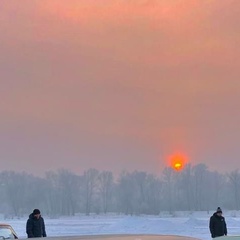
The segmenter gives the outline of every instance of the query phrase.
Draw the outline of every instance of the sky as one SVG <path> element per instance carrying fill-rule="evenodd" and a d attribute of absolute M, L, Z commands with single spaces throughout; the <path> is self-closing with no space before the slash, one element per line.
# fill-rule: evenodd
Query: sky
<path fill-rule="evenodd" d="M 89 168 L 96 168 L 100 170 L 110 170 L 116 173 L 126 170 L 131 171 L 135 170 L 151 172 L 157 174 L 168 165 L 168 156 L 175 154 L 183 154 L 191 164 L 205 163 L 210 169 L 224 172 L 233 170 L 239 167 L 240 121 L 240 29 L 240 0 L 67 0 L 0 0 L 0 152 L 1 170 L 27 171 L 39 175 L 47 171 L 65 168 L 80 173 Z"/>

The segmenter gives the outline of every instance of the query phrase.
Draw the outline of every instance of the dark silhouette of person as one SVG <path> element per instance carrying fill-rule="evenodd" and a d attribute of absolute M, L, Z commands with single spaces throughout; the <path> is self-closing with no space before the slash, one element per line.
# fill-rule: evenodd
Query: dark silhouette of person
<path fill-rule="evenodd" d="M 27 221 L 26 228 L 26 232 L 28 236 L 28 238 L 34 238 L 43 237 L 47 237 L 45 229 L 45 225 L 44 220 L 41 216 L 40 210 L 38 209 L 34 209 L 32 213 L 29 215 L 29 219 Z"/>
<path fill-rule="evenodd" d="M 220 207 L 218 207 L 216 212 L 211 216 L 209 224 L 209 227 L 212 238 L 214 238 L 222 236 L 226 236 L 227 234 L 227 227 L 225 219 L 222 215 L 222 211 Z"/>

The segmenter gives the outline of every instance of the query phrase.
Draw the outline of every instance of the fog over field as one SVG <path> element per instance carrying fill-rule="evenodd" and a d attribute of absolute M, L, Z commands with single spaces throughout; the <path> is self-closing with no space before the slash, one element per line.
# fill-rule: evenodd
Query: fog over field
<path fill-rule="evenodd" d="M 240 173 L 237 169 L 226 174 L 222 174 L 218 172 L 209 170 L 205 164 L 191 165 L 187 164 L 181 171 L 177 171 L 170 167 L 164 169 L 159 176 L 147 172 L 135 171 L 131 172 L 127 171 L 123 171 L 120 175 L 115 175 L 109 171 L 100 171 L 96 169 L 86 169 L 83 174 L 76 174 L 68 170 L 64 169 L 56 171 L 49 171 L 45 173 L 44 177 L 40 177 L 24 173 L 9 171 L 4 171 L 0 172 L 0 200 L 1 202 L 0 211 L 6 218 L 17 217 L 30 214 L 34 208 L 40 208 L 48 217 L 71 216 L 78 214 L 88 215 L 93 214 L 104 214 L 111 213 L 129 215 L 139 215 L 144 214 L 157 216 L 163 212 L 168 212 L 168 214 L 174 216 L 176 211 L 214 211 L 219 206 L 227 210 L 240 210 L 240 193 L 239 189 L 240 183 Z"/>

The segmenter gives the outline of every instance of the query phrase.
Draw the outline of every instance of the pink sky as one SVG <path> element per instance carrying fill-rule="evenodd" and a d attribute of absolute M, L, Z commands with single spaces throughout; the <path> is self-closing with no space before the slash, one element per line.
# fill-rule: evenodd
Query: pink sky
<path fill-rule="evenodd" d="M 240 70 L 239 65 L 240 16 L 239 12 L 240 4 L 239 0 L 101 0 L 27 0 L 23 2 L 12 0 L 1 0 L 0 5 L 0 115 L 0 149 L 1 169 L 9 169 L 32 172 L 38 174 L 49 169 L 67 168 L 76 172 L 92 167 L 119 172 L 123 169 L 130 170 L 138 169 L 158 173 L 166 164 L 166 156 L 179 152 L 185 153 L 193 164 L 203 162 L 213 170 L 228 171 L 239 167 L 240 117 Z"/>

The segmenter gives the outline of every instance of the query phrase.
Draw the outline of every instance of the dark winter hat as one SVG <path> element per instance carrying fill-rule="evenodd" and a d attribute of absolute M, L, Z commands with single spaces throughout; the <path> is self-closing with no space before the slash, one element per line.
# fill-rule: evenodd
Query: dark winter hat
<path fill-rule="evenodd" d="M 38 209 L 34 209 L 33 211 L 33 215 L 35 215 L 40 214 L 40 210 Z"/>
<path fill-rule="evenodd" d="M 217 209 L 217 213 L 222 213 L 222 210 L 219 206 Z"/>

